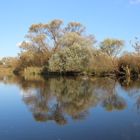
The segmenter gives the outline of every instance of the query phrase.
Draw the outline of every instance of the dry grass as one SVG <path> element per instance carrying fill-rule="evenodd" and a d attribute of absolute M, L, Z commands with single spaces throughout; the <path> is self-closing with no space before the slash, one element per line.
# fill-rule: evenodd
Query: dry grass
<path fill-rule="evenodd" d="M 13 69 L 9 68 L 0 67 L 0 76 L 6 76 L 13 75 Z"/>
<path fill-rule="evenodd" d="M 24 77 L 26 74 L 27 77 L 33 75 L 37 75 L 41 74 L 42 70 L 42 68 L 40 67 L 28 67 L 24 69 L 23 73 Z"/>

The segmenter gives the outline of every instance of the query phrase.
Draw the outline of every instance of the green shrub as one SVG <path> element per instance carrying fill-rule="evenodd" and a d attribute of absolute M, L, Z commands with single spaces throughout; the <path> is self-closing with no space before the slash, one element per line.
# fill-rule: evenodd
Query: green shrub
<path fill-rule="evenodd" d="M 49 70 L 55 72 L 70 72 L 68 71 L 74 72 L 78 72 L 87 71 L 85 70 L 89 67 L 91 56 L 92 58 L 91 52 L 91 48 L 81 46 L 77 44 L 74 45 L 70 47 L 66 47 L 62 49 L 53 55 L 52 56 L 49 61 Z"/>

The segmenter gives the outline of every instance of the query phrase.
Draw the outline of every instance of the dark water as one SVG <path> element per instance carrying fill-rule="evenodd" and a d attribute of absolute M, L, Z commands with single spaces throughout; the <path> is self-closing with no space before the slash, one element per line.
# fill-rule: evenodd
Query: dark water
<path fill-rule="evenodd" d="M 106 78 L 94 78 L 90 79 L 82 78 L 51 78 L 44 80 L 38 77 L 34 78 L 1 77 L 0 82 L 0 140 L 140 140 L 140 81 L 129 83 L 130 84 L 124 83 L 120 84 L 116 81 L 112 79 Z"/>

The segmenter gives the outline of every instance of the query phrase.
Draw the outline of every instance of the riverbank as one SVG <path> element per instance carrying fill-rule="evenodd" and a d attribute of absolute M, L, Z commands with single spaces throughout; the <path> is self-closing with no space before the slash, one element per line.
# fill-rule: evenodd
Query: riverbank
<path fill-rule="evenodd" d="M 0 76 L 8 76 L 13 74 L 13 69 L 10 68 L 0 67 Z"/>
<path fill-rule="evenodd" d="M 68 76 L 79 76 L 92 77 L 96 76 L 94 77 L 108 77 L 121 78 L 125 78 L 123 77 L 127 78 L 129 77 L 133 79 L 137 79 L 140 78 L 140 74 L 136 73 L 130 73 L 130 71 L 128 70 L 124 72 L 109 71 L 107 72 L 86 72 L 74 71 L 58 72 L 57 71 L 55 72 L 44 70 L 44 68 L 40 67 L 28 67 L 26 68 L 22 71 L 18 72 L 13 69 L 9 68 L 0 68 L 0 76 L 6 75 L 5 76 L 11 75 L 15 74 L 13 75 L 28 77 L 33 77 L 38 76 L 47 77 L 51 77 Z"/>

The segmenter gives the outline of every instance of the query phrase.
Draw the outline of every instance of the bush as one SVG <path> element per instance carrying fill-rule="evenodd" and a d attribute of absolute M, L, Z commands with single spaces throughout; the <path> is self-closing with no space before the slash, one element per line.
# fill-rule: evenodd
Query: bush
<path fill-rule="evenodd" d="M 140 56 L 133 53 L 131 54 L 126 54 L 121 57 L 120 58 L 118 64 L 118 68 L 120 72 L 121 75 L 125 75 L 126 77 L 127 73 L 126 69 L 129 69 L 130 73 L 130 74 L 133 78 L 133 76 L 138 76 L 138 75 L 140 72 Z"/>
<path fill-rule="evenodd" d="M 91 48 L 87 47 L 84 47 L 77 44 L 76 46 L 76 44 L 70 47 L 66 47 L 57 52 L 53 55 L 52 56 L 49 61 L 49 70 L 53 72 L 81 72 L 86 71 L 90 63 L 91 55 L 92 57 L 91 52 Z"/>
<path fill-rule="evenodd" d="M 106 54 L 99 51 L 95 51 L 94 50 L 92 59 L 91 61 L 90 70 L 96 74 L 97 75 L 104 75 L 108 73 L 114 73 L 115 69 L 116 71 L 117 63 L 117 59 L 111 57 L 107 55 Z"/>
<path fill-rule="evenodd" d="M 37 75 L 41 73 L 42 69 L 41 67 L 28 67 L 24 69 L 23 75 L 28 76 L 33 75 Z"/>

